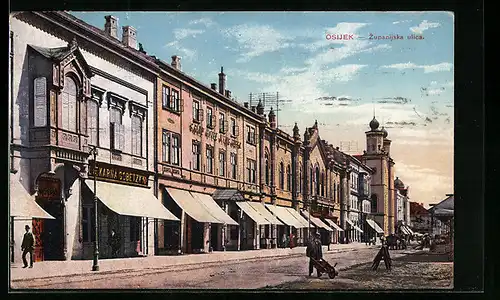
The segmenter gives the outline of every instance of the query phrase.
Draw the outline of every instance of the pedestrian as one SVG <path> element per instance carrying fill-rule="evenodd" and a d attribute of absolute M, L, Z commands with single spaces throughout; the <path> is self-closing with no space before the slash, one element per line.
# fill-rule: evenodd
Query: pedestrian
<path fill-rule="evenodd" d="M 290 249 L 293 249 L 295 246 L 295 237 L 293 233 L 290 233 L 289 244 Z"/>
<path fill-rule="evenodd" d="M 316 231 L 315 235 L 311 238 L 306 249 L 306 256 L 310 258 L 309 263 L 309 276 L 312 276 L 312 274 L 314 270 L 314 266 L 313 259 L 318 260 L 322 259 L 322 247 L 320 239 L 320 233 Z M 321 275 L 320 271 L 317 268 L 317 276 L 320 277 Z"/>
<path fill-rule="evenodd" d="M 23 237 L 21 248 L 22 252 L 22 259 L 24 264 L 23 268 L 29 267 L 26 259 L 26 256 L 29 252 L 30 256 L 30 263 L 29 268 L 33 268 L 33 256 L 34 244 L 35 240 L 33 235 L 30 231 L 30 226 L 26 224 L 25 229 L 26 231 Z"/>
<path fill-rule="evenodd" d="M 118 257 L 118 253 L 120 246 L 120 239 L 118 235 L 116 233 L 114 229 L 112 229 L 111 232 L 108 242 L 111 248 L 111 257 L 115 258 Z"/>
<path fill-rule="evenodd" d="M 282 247 L 283 248 L 287 247 L 286 243 L 287 241 L 287 237 L 285 233 L 282 235 L 281 243 Z"/>

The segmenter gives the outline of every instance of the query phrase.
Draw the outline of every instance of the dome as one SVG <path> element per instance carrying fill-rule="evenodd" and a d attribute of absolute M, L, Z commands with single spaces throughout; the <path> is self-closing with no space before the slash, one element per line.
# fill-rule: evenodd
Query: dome
<path fill-rule="evenodd" d="M 375 116 L 369 124 L 370 128 L 373 130 L 377 130 L 379 126 L 379 122 L 375 119 Z"/>
<path fill-rule="evenodd" d="M 400 177 L 396 177 L 395 182 L 394 180 L 394 184 L 395 188 L 401 189 L 399 188 L 405 188 L 405 186 L 403 182 L 398 178 Z"/>
<path fill-rule="evenodd" d="M 383 133 L 383 137 L 386 138 L 387 138 L 388 134 L 387 130 L 386 130 L 383 126 L 381 130 Z"/>

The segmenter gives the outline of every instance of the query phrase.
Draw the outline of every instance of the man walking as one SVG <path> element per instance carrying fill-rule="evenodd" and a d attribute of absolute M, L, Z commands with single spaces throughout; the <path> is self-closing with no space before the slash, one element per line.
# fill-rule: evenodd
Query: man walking
<path fill-rule="evenodd" d="M 116 258 L 118 257 L 118 253 L 120 246 L 120 238 L 116 233 L 114 229 L 112 229 L 111 232 L 109 239 L 109 244 L 111 248 L 111 256 L 112 258 Z"/>
<path fill-rule="evenodd" d="M 33 259 L 34 241 L 34 237 L 32 233 L 30 231 L 30 226 L 26 224 L 25 229 L 26 231 L 23 237 L 21 248 L 22 252 L 23 251 L 22 255 L 22 259 L 24 264 L 23 268 L 24 268 L 28 267 L 28 263 L 26 259 L 26 256 L 29 252 L 30 256 L 30 263 L 29 267 L 32 268 L 33 266 Z"/>
<path fill-rule="evenodd" d="M 306 256 L 310 258 L 309 263 L 309 276 L 313 276 L 312 275 L 314 268 L 314 264 L 312 259 L 319 260 L 322 258 L 322 247 L 320 239 L 320 233 L 316 232 L 314 236 L 310 241 L 306 249 Z M 319 278 L 321 275 L 320 271 L 317 268 L 317 274 Z"/>

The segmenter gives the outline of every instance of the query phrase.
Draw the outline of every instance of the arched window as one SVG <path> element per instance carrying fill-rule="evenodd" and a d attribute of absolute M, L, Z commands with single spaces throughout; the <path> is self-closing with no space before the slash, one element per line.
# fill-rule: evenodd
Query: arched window
<path fill-rule="evenodd" d="M 302 192 L 302 174 L 301 169 L 302 171 L 302 165 L 300 165 L 300 169 L 298 171 L 298 176 L 299 180 L 297 186 L 298 191 L 299 193 Z"/>
<path fill-rule="evenodd" d="M 337 188 L 336 182 L 334 182 L 333 189 L 334 189 L 333 192 L 333 198 L 334 202 L 336 202 Z"/>
<path fill-rule="evenodd" d="M 61 113 L 62 117 L 62 128 L 69 131 L 76 132 L 77 130 L 77 86 L 75 81 L 70 77 L 66 77 L 64 87 L 62 93 L 62 109 Z"/>
<path fill-rule="evenodd" d="M 288 164 L 286 169 L 287 181 L 287 190 L 290 191 L 291 191 L 292 175 L 290 171 L 290 165 Z"/>
<path fill-rule="evenodd" d="M 325 196 L 325 178 L 324 173 L 321 173 L 321 184 L 320 182 L 321 188 L 321 196 Z"/>
<path fill-rule="evenodd" d="M 377 211 L 377 196 L 376 194 L 372 194 L 371 199 L 371 211 L 372 213 L 376 213 Z"/>
<path fill-rule="evenodd" d="M 283 162 L 280 162 L 279 173 L 280 173 L 279 175 L 279 179 L 280 189 L 284 190 L 284 166 Z"/>
<path fill-rule="evenodd" d="M 316 182 L 315 181 L 316 191 L 316 195 L 320 195 L 320 171 L 318 166 L 316 166 L 315 174 L 315 178 Z"/>
<path fill-rule="evenodd" d="M 309 187 L 310 185 L 309 190 L 309 194 L 312 195 L 314 194 L 314 190 L 313 188 L 314 184 L 313 181 L 314 183 L 313 173 L 313 169 L 314 168 L 310 167 L 310 178 L 309 183 L 310 181 Z"/>
<path fill-rule="evenodd" d="M 271 184 L 269 182 L 269 157 L 267 153 L 265 156 L 265 181 L 266 185 L 267 185 Z"/>

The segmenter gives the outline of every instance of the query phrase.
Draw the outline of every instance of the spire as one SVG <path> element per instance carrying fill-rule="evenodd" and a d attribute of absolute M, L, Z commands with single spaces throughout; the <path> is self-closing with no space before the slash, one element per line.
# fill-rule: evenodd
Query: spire
<path fill-rule="evenodd" d="M 293 136 L 296 138 L 300 138 L 300 132 L 298 127 L 297 122 L 295 122 L 295 126 L 293 128 Z"/>

